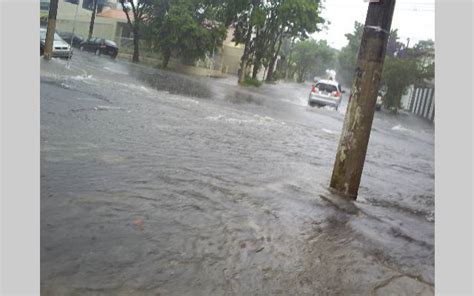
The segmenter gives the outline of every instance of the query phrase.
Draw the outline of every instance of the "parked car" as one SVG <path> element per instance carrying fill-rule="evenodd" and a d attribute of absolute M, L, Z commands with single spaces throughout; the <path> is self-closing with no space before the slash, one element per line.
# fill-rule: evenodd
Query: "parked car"
<path fill-rule="evenodd" d="M 380 111 L 382 107 L 384 97 L 382 93 L 380 91 L 378 94 L 376 103 L 376 107 L 375 107 L 377 111 Z"/>
<path fill-rule="evenodd" d="M 72 56 L 72 49 L 67 42 L 66 42 L 56 33 L 54 33 L 54 37 L 52 53 L 52 57 L 67 58 L 73 57 Z M 44 50 L 46 37 L 47 29 L 43 28 L 40 28 L 40 55 L 44 55 Z"/>
<path fill-rule="evenodd" d="M 312 87 L 312 89 L 309 95 L 308 104 L 311 106 L 332 106 L 337 110 L 342 100 L 342 94 L 345 93 L 342 89 L 340 84 L 336 81 L 332 80 L 318 80 Z"/>
<path fill-rule="evenodd" d="M 85 39 L 81 36 L 71 32 L 57 32 L 60 37 L 69 44 L 73 47 L 74 47 L 78 48 L 80 45 L 84 40 Z M 72 39 L 72 43 L 71 41 Z"/>
<path fill-rule="evenodd" d="M 118 53 L 118 47 L 116 43 L 110 40 L 109 40 L 102 38 L 92 38 L 82 42 L 78 48 L 82 51 L 86 51 L 93 52 L 97 55 L 108 55 L 112 58 L 116 57 Z"/>

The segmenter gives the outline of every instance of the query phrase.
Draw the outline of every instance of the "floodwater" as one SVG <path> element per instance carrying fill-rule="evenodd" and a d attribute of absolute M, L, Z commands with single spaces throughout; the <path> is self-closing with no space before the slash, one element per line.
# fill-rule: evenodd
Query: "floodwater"
<path fill-rule="evenodd" d="M 434 125 L 407 114 L 376 114 L 358 200 L 354 204 L 333 196 L 327 189 L 344 116 L 345 105 L 337 112 L 328 108 L 309 108 L 306 103 L 310 85 L 283 83 L 255 88 L 237 87 L 235 78 L 217 79 L 192 77 L 77 52 L 69 68 L 64 60 L 41 62 L 41 295 L 433 295 L 434 277 Z"/>

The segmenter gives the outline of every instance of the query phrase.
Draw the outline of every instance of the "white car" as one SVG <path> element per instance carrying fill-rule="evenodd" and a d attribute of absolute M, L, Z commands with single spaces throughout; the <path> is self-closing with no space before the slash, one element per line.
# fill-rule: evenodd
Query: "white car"
<path fill-rule="evenodd" d="M 309 106 L 332 106 L 337 110 L 342 100 L 342 95 L 344 92 L 341 87 L 341 86 L 337 81 L 331 80 L 318 80 L 312 87 L 312 89 L 309 95 L 308 102 Z"/>
<path fill-rule="evenodd" d="M 72 54 L 72 50 L 69 44 L 62 39 L 57 33 L 54 33 L 54 39 L 53 43 L 52 56 L 55 57 L 64 58 L 68 58 L 73 55 Z M 47 30 L 43 28 L 40 28 L 40 55 L 43 55 L 44 51 L 46 35 Z"/>

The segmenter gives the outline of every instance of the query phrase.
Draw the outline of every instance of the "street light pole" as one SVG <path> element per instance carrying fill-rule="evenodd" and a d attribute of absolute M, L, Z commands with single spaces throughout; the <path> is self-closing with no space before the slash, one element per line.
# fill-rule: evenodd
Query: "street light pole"
<path fill-rule="evenodd" d="M 359 51 L 357 64 L 353 79 L 351 92 L 334 165 L 330 186 L 334 191 L 349 198 L 356 199 L 357 197 L 373 120 L 377 95 L 382 74 L 384 60 L 396 0 L 371 0 L 369 6 Z"/>

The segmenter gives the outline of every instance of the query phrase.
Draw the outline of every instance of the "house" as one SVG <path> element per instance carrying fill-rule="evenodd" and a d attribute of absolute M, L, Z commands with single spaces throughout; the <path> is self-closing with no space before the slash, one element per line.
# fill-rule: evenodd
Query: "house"
<path fill-rule="evenodd" d="M 129 32 L 127 26 L 127 19 L 117 0 L 98 0 L 98 8 L 94 24 L 93 35 L 104 38 L 117 41 L 123 36 L 129 37 Z M 92 0 L 59 0 L 56 24 L 57 31 L 71 32 L 75 22 L 75 32 L 84 37 L 88 37 L 89 28 L 92 12 Z M 41 0 L 40 5 L 41 13 L 46 13 L 49 8 L 49 0 Z"/>

